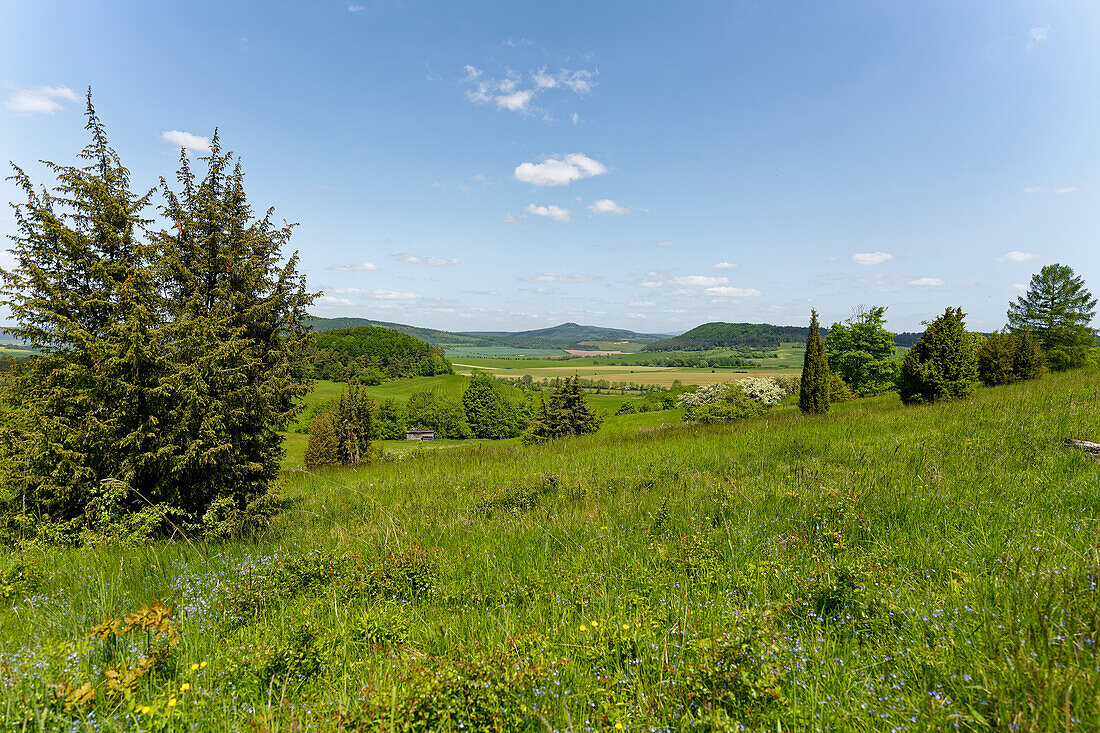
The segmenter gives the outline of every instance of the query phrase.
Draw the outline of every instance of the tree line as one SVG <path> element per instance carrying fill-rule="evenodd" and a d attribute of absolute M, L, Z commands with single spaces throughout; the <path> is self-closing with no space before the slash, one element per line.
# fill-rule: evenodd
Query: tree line
<path fill-rule="evenodd" d="M 1052 263 L 1033 276 L 1027 291 L 1008 306 L 1006 329 L 988 336 L 966 331 L 962 309 L 950 307 L 930 324 L 900 362 L 895 358 L 894 335 L 884 328 L 885 307 L 866 308 L 845 322 L 833 324 L 821 339 L 816 311 L 812 311 L 801 382 L 799 406 L 804 413 L 819 414 L 828 410 L 838 377 L 854 395 L 874 395 L 896 388 L 904 404 L 914 404 L 969 396 L 979 381 L 991 386 L 1038 378 L 1048 368 L 1060 371 L 1100 362 L 1096 331 L 1090 326 L 1097 302 L 1071 267 Z"/>
<path fill-rule="evenodd" d="M 376 402 L 356 384 L 349 384 L 338 400 L 317 413 L 310 425 L 305 460 L 308 468 L 331 464 L 353 465 L 369 461 L 371 440 L 403 440 L 408 430 L 432 430 L 438 439 L 500 439 L 522 436 L 524 444 L 540 443 L 558 437 L 586 434 L 597 431 L 602 420 L 585 399 L 584 391 L 577 378 L 567 378 L 547 395 L 530 393 L 519 399 L 510 399 L 502 393 L 500 381 L 482 373 L 474 373 L 460 397 L 440 397 L 427 390 L 415 391 L 405 404 L 392 397 Z"/>

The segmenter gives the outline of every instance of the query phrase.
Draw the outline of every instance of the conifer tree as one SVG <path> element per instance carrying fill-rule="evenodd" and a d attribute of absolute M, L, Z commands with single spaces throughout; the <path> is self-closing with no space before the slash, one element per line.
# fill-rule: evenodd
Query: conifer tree
<path fill-rule="evenodd" d="M 974 343 L 965 330 L 964 315 L 960 308 L 947 308 L 943 314 L 930 324 L 919 341 L 910 348 L 903 361 L 899 381 L 899 393 L 903 402 L 908 404 L 966 397 L 972 393 L 979 378 Z"/>
<path fill-rule="evenodd" d="M 221 148 L 218 133 L 214 134 L 202 179 L 193 172 L 185 151 L 181 151 L 176 192 L 162 178 L 161 187 L 166 202 L 160 210 L 172 227 L 157 234 L 158 273 L 164 288 L 174 371 L 168 385 L 179 396 L 164 429 L 172 435 L 177 451 L 171 467 L 189 506 L 204 506 L 218 497 L 240 512 L 265 495 L 277 475 L 283 451 L 277 428 L 287 423 L 299 409 L 298 401 L 312 386 L 307 377 L 310 334 L 306 309 L 313 299 L 297 269 L 297 253 L 282 261 L 282 249 L 291 237 L 292 225 L 275 226 L 270 208 L 262 218 L 255 218 L 246 197 L 241 164 Z"/>
<path fill-rule="evenodd" d="M 811 310 L 812 317 L 805 349 L 803 368 L 800 383 L 799 407 L 802 412 L 808 414 L 823 414 L 829 410 L 829 368 L 816 310 Z"/>
<path fill-rule="evenodd" d="M 1046 361 L 1038 341 L 1028 330 L 1022 330 L 1017 337 L 1015 353 L 1013 358 L 1012 369 L 1014 375 L 1017 380 L 1028 380 L 1040 378 L 1045 370 Z"/>
<path fill-rule="evenodd" d="M 1039 343 L 1051 368 L 1061 370 L 1083 366 L 1088 360 L 1088 354 L 1096 343 L 1096 333 L 1090 325 L 1098 301 L 1085 286 L 1083 281 L 1070 267 L 1059 264 L 1046 265 L 1031 278 L 1028 291 L 1011 304 L 1008 313 L 1009 326 L 1014 333 L 1030 331 Z"/>
<path fill-rule="evenodd" d="M 42 351 L 9 373 L 3 395 L 7 410 L 0 437 L 0 512 L 50 540 L 93 529 L 98 517 L 84 514 L 104 493 L 101 481 L 113 478 L 134 487 L 114 509 L 129 513 L 160 499 L 169 480 L 160 466 L 163 447 L 159 429 L 164 410 L 163 397 L 156 389 L 168 366 L 159 347 L 165 339 L 158 316 L 158 292 L 150 268 L 152 253 L 141 237 L 149 222 L 142 217 L 152 192 L 140 195 L 131 191 L 129 173 L 110 144 L 88 94 L 86 118 L 91 140 L 79 156 L 86 164 L 71 166 L 45 163 L 57 181 L 53 188 L 36 190 L 28 175 L 16 165 L 12 179 L 25 193 L 28 201 L 15 207 L 14 266 L 1 272 L 4 299 L 16 324 L 5 331 Z"/>
<path fill-rule="evenodd" d="M 550 431 L 553 436 L 568 435 L 584 435 L 598 430 L 601 420 L 587 402 L 577 376 L 566 379 L 562 385 L 552 393 L 549 414 Z"/>
<path fill-rule="evenodd" d="M 304 461 L 307 468 L 312 468 L 339 463 L 340 436 L 331 410 L 325 410 L 315 416 L 310 425 Z"/>

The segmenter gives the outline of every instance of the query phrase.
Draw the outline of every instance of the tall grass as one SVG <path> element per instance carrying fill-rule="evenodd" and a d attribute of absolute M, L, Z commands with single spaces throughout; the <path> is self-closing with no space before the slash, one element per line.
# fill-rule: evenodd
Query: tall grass
<path fill-rule="evenodd" d="M 1100 465 L 1060 443 L 1066 436 L 1100 440 L 1097 374 L 1080 372 L 979 392 L 965 402 L 904 409 L 893 395 L 838 405 L 824 418 L 805 418 L 789 407 L 733 425 L 647 425 L 530 447 L 511 444 L 417 453 L 403 460 L 351 470 L 287 473 L 284 512 L 268 533 L 247 542 L 11 551 L 4 562 L 29 568 L 23 576 L 7 573 L 8 600 L 0 602 L 0 712 L 8 729 L 257 729 L 468 730 L 739 730 L 1100 730 L 1100 530 Z M 128 635 L 104 642 L 84 636 L 105 616 L 117 618 L 155 600 L 173 607 L 182 635 L 165 663 L 142 678 L 130 696 L 109 693 L 102 670 L 140 658 L 146 639 Z M 74 701 L 75 690 L 87 680 L 98 690 L 92 702 Z"/>

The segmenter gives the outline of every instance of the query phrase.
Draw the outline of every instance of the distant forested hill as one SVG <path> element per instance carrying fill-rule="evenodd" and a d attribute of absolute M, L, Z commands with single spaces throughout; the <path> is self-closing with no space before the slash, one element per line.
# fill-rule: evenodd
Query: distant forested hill
<path fill-rule="evenodd" d="M 320 333 L 329 330 L 369 326 L 391 329 L 423 340 L 432 345 L 463 346 L 502 346 L 527 349 L 558 349 L 585 348 L 579 344 L 584 341 L 629 341 L 637 343 L 647 343 L 660 339 L 661 335 L 641 334 L 627 330 L 580 325 L 575 323 L 565 323 L 549 328 L 518 332 L 450 332 L 359 318 L 313 318 L 313 330 Z"/>
<path fill-rule="evenodd" d="M 806 341 L 809 331 L 808 327 L 790 326 L 777 326 L 765 324 L 711 322 L 701 325 L 679 336 L 656 341 L 647 345 L 643 351 L 705 350 L 723 348 L 754 347 L 777 347 L 786 342 Z"/>
<path fill-rule="evenodd" d="M 350 328 L 324 330 L 316 335 L 314 366 L 317 377 L 336 381 L 356 380 L 369 384 L 389 379 L 454 373 L 451 364 L 444 357 L 442 349 L 435 347 L 420 339 L 392 329 L 372 326 L 361 326 Z"/>

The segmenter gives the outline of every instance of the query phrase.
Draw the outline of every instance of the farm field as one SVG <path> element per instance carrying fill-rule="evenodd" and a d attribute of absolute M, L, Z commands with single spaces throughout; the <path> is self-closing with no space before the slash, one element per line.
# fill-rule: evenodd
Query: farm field
<path fill-rule="evenodd" d="M 701 369 L 636 366 L 632 367 L 571 365 L 567 366 L 548 366 L 523 369 L 480 366 L 464 362 L 454 364 L 455 372 L 467 375 L 478 369 L 499 378 L 516 379 L 529 375 L 537 381 L 546 378 L 570 377 L 576 375 L 584 379 L 607 380 L 612 383 L 623 382 L 645 385 L 658 385 L 668 387 L 678 382 L 687 385 L 700 385 L 718 382 L 733 382 L 749 376 L 775 376 L 783 374 L 798 375 L 797 370 L 730 368 Z"/>
<path fill-rule="evenodd" d="M 512 442 L 418 453 L 408 459 L 351 469 L 285 473 L 282 512 L 270 529 L 246 540 L 211 543 L 182 541 L 6 553 L 0 608 L 0 702 L 6 728 L 16 730 L 524 730 L 662 731 L 699 730 L 1095 730 L 1100 728 L 1100 548 L 1100 464 L 1061 444 L 1064 437 L 1099 440 L 1097 372 L 1080 371 L 978 392 L 962 402 L 905 408 L 894 394 L 837 405 L 823 418 L 806 418 L 789 405 L 753 419 L 719 425 L 639 424 L 530 448 Z M 111 692 L 105 671 L 133 669 L 152 641 L 136 631 L 110 644 L 88 635 L 96 625 L 160 602 L 180 635 L 157 670 L 137 675 L 128 694 Z"/>

